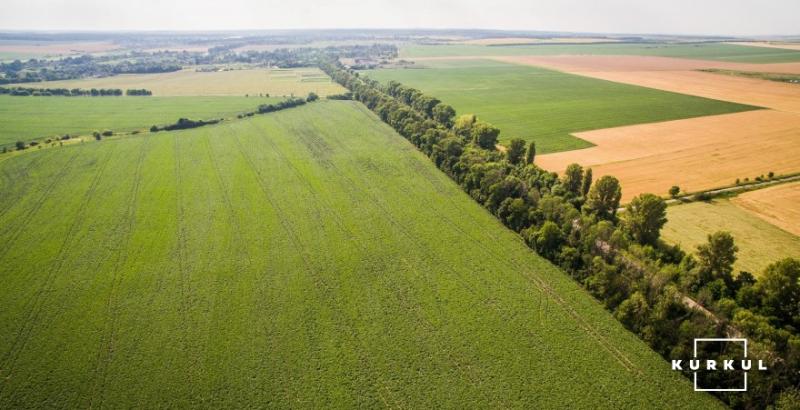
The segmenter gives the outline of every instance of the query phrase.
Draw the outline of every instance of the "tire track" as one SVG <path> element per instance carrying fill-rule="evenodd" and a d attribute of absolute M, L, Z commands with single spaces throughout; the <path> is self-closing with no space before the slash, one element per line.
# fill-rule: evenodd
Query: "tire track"
<path fill-rule="evenodd" d="M 55 178 L 51 182 L 45 189 L 41 196 L 27 212 L 19 218 L 22 221 L 5 242 L 5 246 L 0 251 L 0 261 L 4 258 L 16 242 L 28 223 L 36 214 L 50 196 L 52 191 L 58 184 L 64 176 L 68 174 L 74 161 L 78 156 L 79 150 L 74 150 L 73 154 L 65 165 L 63 171 Z M 6 236 L 7 232 L 8 231 L 0 233 L 0 236 Z"/>
<path fill-rule="evenodd" d="M 283 152 L 272 141 L 268 141 L 269 145 L 293 171 L 298 180 L 303 181 L 315 200 L 326 203 L 325 209 L 334 217 L 339 225 L 352 237 L 357 236 L 345 227 L 339 215 L 329 211 L 337 208 L 327 201 L 320 201 L 308 179 L 304 177 Z M 333 171 L 343 180 L 350 182 L 342 186 L 342 191 L 346 193 L 353 203 L 357 203 L 364 197 L 360 194 L 368 194 L 363 188 L 353 191 L 358 185 L 338 168 L 333 161 L 325 161 L 326 170 Z M 381 207 L 382 214 L 387 216 L 388 221 L 398 231 L 403 232 L 409 243 L 413 244 L 432 261 L 438 261 L 437 257 L 429 252 L 415 240 L 412 235 L 403 228 L 403 224 L 394 219 L 386 208 Z M 459 364 L 460 360 L 451 360 L 458 370 L 463 380 L 477 388 L 481 384 L 480 380 L 476 380 Z M 449 267 L 450 272 L 460 279 L 461 287 L 466 287 L 474 296 L 485 299 L 485 295 L 481 294 L 475 287 L 469 287 L 462 275 Z M 286 123 L 281 123 L 283 127 L 302 139 L 307 137 L 308 132 Z M 433 324 L 424 317 L 419 309 L 406 309 L 416 315 L 419 320 L 433 328 Z M 441 343 L 437 343 L 436 339 L 432 339 L 434 343 L 438 345 L 440 351 L 450 351 Z M 362 243 L 355 241 L 362 249 L 363 254 L 371 253 Z M 450 267 L 445 262 L 439 265 Z M 407 285 L 412 283 L 405 278 Z M 385 257 L 380 258 L 385 261 Z"/>
<path fill-rule="evenodd" d="M 234 138 L 241 154 L 248 164 L 251 171 L 258 181 L 261 189 L 266 199 L 277 213 L 280 223 L 296 252 L 300 257 L 306 272 L 313 280 L 318 290 L 324 298 L 330 300 L 333 293 L 331 285 L 313 268 L 302 242 L 288 223 L 288 218 L 286 213 L 274 199 L 269 191 L 263 177 L 256 167 L 252 159 L 245 151 L 237 134 Z M 358 356 L 360 362 L 370 369 L 370 374 L 378 374 L 366 360 L 363 341 L 358 336 L 358 332 L 352 323 L 343 323 L 347 316 L 337 304 L 329 301 L 327 306 L 336 313 L 335 317 L 340 321 L 338 327 L 350 330 L 351 338 L 360 346 Z M 398 409 L 403 407 L 397 398 L 390 397 Z M 390 394 L 390 390 L 379 382 L 378 388 L 386 390 Z M 269 136 L 263 139 L 268 140 Z"/>
<path fill-rule="evenodd" d="M 458 222 L 454 221 L 443 213 L 434 211 L 433 215 L 446 221 L 471 242 L 491 260 L 521 273 L 544 294 L 549 297 L 567 313 L 584 332 L 608 352 L 627 370 L 643 377 L 643 372 L 621 351 L 611 343 L 589 323 L 543 279 L 526 268 L 515 254 L 513 265 L 506 258 L 499 258 L 496 253 L 490 250 L 479 240 L 463 229 Z M 401 190 L 406 197 L 419 197 L 403 186 L 397 184 L 392 186 Z M 355 182 L 334 166 L 340 176 L 350 181 L 352 186 L 356 186 Z M 388 217 L 392 215 L 386 208 L 382 206 L 383 211 Z M 373 195 L 371 201 L 377 204 L 377 196 Z M 432 207 L 421 207 L 426 211 L 430 211 Z M 352 149 L 345 148 L 349 153 L 353 154 Z M 425 203 L 425 199 L 420 197 L 420 203 Z M 497 311 L 506 316 L 503 312 L 494 307 Z M 496 243 L 498 238 L 494 237 Z M 308 124 L 313 124 L 309 120 Z M 453 203 L 450 197 L 451 204 Z"/>
<path fill-rule="evenodd" d="M 88 204 L 92 198 L 114 151 L 110 148 L 99 170 L 97 170 L 88 190 L 84 194 L 75 217 L 70 225 L 57 254 L 55 262 L 48 271 L 42 284 L 37 292 L 31 299 L 31 306 L 20 330 L 14 338 L 10 349 L 2 358 L 3 365 L 2 367 L 4 376 L 9 377 L 20 354 L 26 346 L 40 317 L 45 304 L 44 294 L 50 291 L 54 277 L 64 268 L 67 252 L 70 248 L 71 240 L 77 229 L 83 222 L 88 212 Z M 7 384 L 1 384 L 0 389 L 1 393 Z M 42 207 L 40 203 L 37 209 Z"/>
<path fill-rule="evenodd" d="M 98 394 L 102 394 L 97 407 L 102 407 L 104 403 L 104 391 L 108 376 L 107 369 L 114 356 L 114 342 L 117 332 L 117 320 L 119 313 L 119 305 L 115 301 L 115 295 L 121 281 L 120 270 L 128 259 L 128 249 L 136 223 L 136 214 L 139 198 L 139 190 L 141 183 L 141 175 L 144 159 L 150 147 L 149 141 L 143 138 L 134 173 L 134 181 L 129 195 L 128 206 L 125 213 L 125 224 L 118 225 L 114 233 L 114 237 L 119 237 L 124 233 L 128 233 L 122 239 L 112 273 L 110 290 L 106 301 L 107 321 L 105 335 L 107 335 L 96 355 L 96 365 L 92 376 L 93 382 L 90 391 L 90 396 L 86 407 L 93 408 Z"/>

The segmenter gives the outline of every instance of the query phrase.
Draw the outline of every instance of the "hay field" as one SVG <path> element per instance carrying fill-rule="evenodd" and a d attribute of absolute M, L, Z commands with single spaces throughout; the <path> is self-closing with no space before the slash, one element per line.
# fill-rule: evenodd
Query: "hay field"
<path fill-rule="evenodd" d="M 732 200 L 738 206 L 748 211 L 770 223 L 796 235 L 800 237 L 800 183 L 790 183 L 776 186 L 760 190 L 748 192 L 740 195 Z"/>
<path fill-rule="evenodd" d="M 292 109 L 187 131 L 166 132 L 37 151 L 0 162 L 0 265 L 0 408 L 242 408 L 254 405 L 272 408 L 426 408 L 432 403 L 449 408 L 501 407 L 636 408 L 718 408 L 722 405 L 707 393 L 691 394 L 691 383 L 622 325 L 572 279 L 532 251 L 406 141 L 358 103 L 323 101 Z"/>
<path fill-rule="evenodd" d="M 800 237 L 779 228 L 738 206 L 738 198 L 731 200 L 716 200 L 710 203 L 702 202 L 670 206 L 667 213 L 669 221 L 662 230 L 662 237 L 669 243 L 680 244 L 683 249 L 690 252 L 695 250 L 696 246 L 706 242 L 708 234 L 722 230 L 731 232 L 739 249 L 738 258 L 734 266 L 737 271 L 742 270 L 758 275 L 771 263 L 787 257 L 800 258 Z M 745 195 L 756 194 L 769 189 L 764 189 L 745 194 Z"/>
<path fill-rule="evenodd" d="M 537 164 L 547 169 L 560 172 L 570 163 L 576 162 L 593 168 L 595 175 L 613 175 L 620 179 L 623 189 L 623 202 L 644 191 L 664 196 L 672 185 L 677 185 L 686 191 L 691 192 L 730 185 L 738 178 L 753 177 L 773 171 L 777 174 L 800 172 L 800 114 L 768 110 L 748 112 L 599 130 L 575 134 L 597 146 L 587 149 L 537 156 Z"/>
<path fill-rule="evenodd" d="M 238 96 L 266 94 L 273 96 L 304 96 L 313 91 L 322 96 L 344 92 L 344 88 L 335 83 L 320 70 L 316 68 L 299 68 L 297 69 L 249 69 L 209 72 L 198 72 L 192 69 L 187 69 L 171 73 L 122 75 L 100 78 L 46 82 L 23 84 L 24 86 L 58 88 L 144 88 L 152 91 L 154 96 Z"/>
<path fill-rule="evenodd" d="M 545 69 L 485 60 L 426 61 L 423 69 L 382 69 L 366 71 L 368 76 L 382 82 L 396 80 L 406 85 L 417 88 L 450 104 L 460 113 L 473 113 L 501 128 L 501 142 L 516 137 L 536 141 L 539 153 L 564 151 L 588 147 L 592 145 L 572 135 L 577 132 L 619 126 L 752 110 L 752 107 L 588 78 Z"/>

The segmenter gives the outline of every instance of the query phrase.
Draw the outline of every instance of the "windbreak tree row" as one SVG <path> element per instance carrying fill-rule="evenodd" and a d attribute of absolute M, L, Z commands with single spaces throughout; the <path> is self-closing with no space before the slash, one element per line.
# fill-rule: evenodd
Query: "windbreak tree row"
<path fill-rule="evenodd" d="M 353 99 L 361 102 L 428 156 L 437 166 L 508 227 L 519 233 L 531 248 L 567 272 L 597 298 L 629 329 L 667 359 L 692 357 L 694 338 L 746 335 L 751 340 L 749 356 L 768 360 L 770 372 L 750 372 L 748 393 L 717 393 L 730 405 L 737 408 L 759 407 L 779 401 L 797 400 L 800 377 L 795 370 L 800 364 L 800 286 L 800 260 L 785 259 L 770 265 L 757 281 L 752 273 L 744 272 L 734 275 L 733 266 L 737 249 L 729 232 L 709 234 L 708 243 L 697 248 L 696 257 L 660 240 L 660 229 L 666 222 L 666 202 L 654 194 L 643 194 L 636 197 L 619 213 L 622 186 L 616 178 L 607 175 L 593 181 L 592 171 L 572 163 L 561 176 L 535 166 L 536 146 L 514 138 L 503 153 L 496 148 L 500 129 L 470 114 L 457 116 L 452 107 L 420 91 L 392 81 L 384 85 L 343 66 L 336 58 L 322 62 L 320 67 L 336 81 L 351 91 Z M 720 372 L 719 383 L 726 377 L 741 377 Z"/>

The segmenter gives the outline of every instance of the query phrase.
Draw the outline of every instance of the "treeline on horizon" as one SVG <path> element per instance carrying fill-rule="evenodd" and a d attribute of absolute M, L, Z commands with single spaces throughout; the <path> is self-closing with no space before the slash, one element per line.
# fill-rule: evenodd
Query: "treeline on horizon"
<path fill-rule="evenodd" d="M 718 392 L 718 396 L 733 408 L 760 408 L 770 404 L 800 404 L 800 376 L 796 370 L 800 364 L 800 261 L 789 258 L 773 263 L 757 278 L 750 272 L 733 272 L 737 249 L 731 234 L 717 231 L 693 255 L 660 240 L 660 230 L 666 222 L 666 201 L 659 196 L 645 193 L 634 198 L 620 215 L 621 185 L 614 176 L 604 176 L 593 182 L 592 171 L 572 163 L 561 177 L 535 166 L 536 146 L 513 138 L 504 154 L 495 149 L 500 129 L 470 114 L 458 116 L 452 107 L 415 89 L 393 82 L 383 85 L 343 66 L 335 57 L 321 63 L 321 68 L 384 121 L 423 152 L 470 195 L 510 228 L 519 233 L 531 248 L 567 272 L 612 312 L 617 319 L 667 359 L 693 357 L 693 339 L 698 338 L 747 336 L 750 340 L 750 355 L 767 360 L 770 372 L 751 372 L 748 393 Z M 716 372 L 708 383 L 734 384 L 741 375 Z M 709 344 L 708 351 L 698 352 L 698 357 L 714 357 L 719 360 L 740 358 L 729 352 L 721 355 Z"/>
<path fill-rule="evenodd" d="M 64 88 L 44 88 L 22 87 L 0 87 L 0 95 L 5 94 L 15 96 L 64 96 L 68 97 L 83 96 L 122 96 L 124 90 L 116 88 L 94 88 L 88 89 L 74 88 L 70 89 Z M 145 89 L 126 89 L 124 94 L 128 96 L 152 96 L 152 91 Z"/>
<path fill-rule="evenodd" d="M 206 51 L 181 51 L 167 50 L 147 52 L 143 51 L 132 51 L 118 54 L 73 56 L 57 59 L 31 59 L 24 61 L 0 62 L 0 84 L 7 84 L 75 79 L 93 77 L 106 77 L 121 74 L 143 74 L 173 72 L 180 70 L 185 66 L 192 66 L 222 64 L 249 64 L 269 67 L 292 68 L 297 67 L 316 66 L 319 60 L 330 53 L 343 57 L 354 58 L 364 57 L 385 59 L 397 56 L 397 49 L 394 45 L 384 44 L 368 45 L 332 46 L 322 48 L 307 47 L 301 48 L 284 48 L 267 51 L 236 51 L 234 46 L 213 47 Z"/>

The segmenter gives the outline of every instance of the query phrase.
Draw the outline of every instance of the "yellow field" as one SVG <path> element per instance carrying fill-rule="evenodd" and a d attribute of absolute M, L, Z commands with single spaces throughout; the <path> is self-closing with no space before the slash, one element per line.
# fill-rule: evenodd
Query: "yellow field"
<path fill-rule="evenodd" d="M 800 238 L 773 225 L 745 210 L 728 200 L 719 200 L 711 203 L 699 202 L 668 207 L 668 222 L 662 231 L 663 238 L 668 242 L 681 245 L 684 250 L 693 252 L 697 245 L 705 242 L 708 234 L 721 230 L 731 232 L 739 249 L 735 270 L 747 271 L 759 275 L 767 265 L 780 259 L 788 257 L 800 257 Z M 769 190 L 765 189 L 746 194 L 756 194 Z"/>
<path fill-rule="evenodd" d="M 740 195 L 733 200 L 735 204 L 772 224 L 796 235 L 800 236 L 800 183 L 791 183 L 750 192 Z"/>
<path fill-rule="evenodd" d="M 771 42 L 766 41 L 762 42 L 730 42 L 729 44 L 749 46 L 763 47 L 770 48 L 786 49 L 795 50 L 800 50 L 800 43 L 796 42 Z"/>
<path fill-rule="evenodd" d="M 573 162 L 592 167 L 596 176 L 613 175 L 622 182 L 624 202 L 644 191 L 664 196 L 672 185 L 678 185 L 685 191 L 694 192 L 733 184 L 737 178 L 754 177 L 771 172 L 781 175 L 800 171 L 800 114 L 769 110 L 759 110 L 748 112 L 604 129 L 579 133 L 574 135 L 596 145 L 590 148 L 537 156 L 536 163 L 545 169 L 560 172 Z"/>
<path fill-rule="evenodd" d="M 144 88 L 152 91 L 155 96 L 219 96 L 232 95 L 237 96 L 265 94 L 272 96 L 286 96 L 291 95 L 304 96 L 313 91 L 322 96 L 344 92 L 344 88 L 335 83 L 317 68 L 301 68 L 299 69 L 250 69 L 210 72 L 199 72 L 189 69 L 170 73 L 123 75 L 109 77 L 75 80 L 45 82 L 21 85 L 33 87 L 64 88 Z"/>

